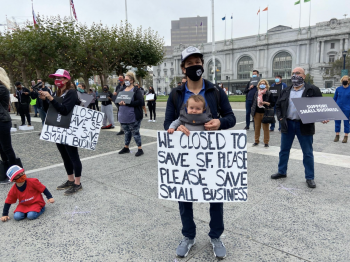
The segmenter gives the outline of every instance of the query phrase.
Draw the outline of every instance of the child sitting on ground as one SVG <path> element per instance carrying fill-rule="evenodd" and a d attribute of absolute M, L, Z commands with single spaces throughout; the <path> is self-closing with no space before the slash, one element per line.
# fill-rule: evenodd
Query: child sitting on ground
<path fill-rule="evenodd" d="M 172 122 L 167 132 L 171 134 L 181 125 L 184 125 L 188 130 L 193 131 L 205 131 L 204 124 L 212 120 L 212 115 L 211 115 L 209 107 L 206 110 L 206 103 L 204 97 L 200 95 L 191 95 L 188 99 L 184 107 L 181 108 L 180 115 L 178 119 Z M 186 111 L 187 108 L 187 113 Z"/>
<path fill-rule="evenodd" d="M 39 217 L 45 210 L 45 202 L 41 194 L 44 193 L 48 200 L 48 203 L 53 203 L 55 202 L 51 194 L 45 186 L 39 182 L 39 180 L 35 178 L 27 178 L 24 172 L 24 169 L 16 165 L 9 168 L 6 174 L 11 181 L 16 183 L 10 190 L 6 199 L 1 219 L 4 223 L 11 218 L 8 215 L 11 204 L 16 203 L 18 198 L 19 203 L 14 213 L 14 219 L 18 221 L 23 219 L 26 217 L 31 220 Z"/>

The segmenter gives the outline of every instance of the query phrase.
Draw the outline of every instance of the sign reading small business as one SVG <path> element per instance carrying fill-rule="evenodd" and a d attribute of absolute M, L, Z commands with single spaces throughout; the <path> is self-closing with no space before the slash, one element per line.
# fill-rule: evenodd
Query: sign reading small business
<path fill-rule="evenodd" d="M 125 91 L 121 91 L 123 92 L 119 92 L 115 101 L 115 103 L 120 103 L 118 102 L 124 101 L 125 103 L 126 104 L 130 104 L 134 94 L 134 92 L 130 91 L 129 92 Z"/>
<path fill-rule="evenodd" d="M 297 110 L 299 116 L 303 124 L 319 122 L 326 120 L 347 120 L 347 118 L 342 111 L 331 97 L 304 97 L 300 98 L 291 98 Z"/>

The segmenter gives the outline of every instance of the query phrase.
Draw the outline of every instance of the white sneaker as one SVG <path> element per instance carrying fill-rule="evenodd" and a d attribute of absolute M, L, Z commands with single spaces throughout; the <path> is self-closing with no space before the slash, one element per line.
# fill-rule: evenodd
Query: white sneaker
<path fill-rule="evenodd" d="M 156 122 L 156 120 L 153 120 L 153 122 Z"/>
<path fill-rule="evenodd" d="M 148 122 L 152 122 L 151 118 L 149 121 L 148 119 Z"/>

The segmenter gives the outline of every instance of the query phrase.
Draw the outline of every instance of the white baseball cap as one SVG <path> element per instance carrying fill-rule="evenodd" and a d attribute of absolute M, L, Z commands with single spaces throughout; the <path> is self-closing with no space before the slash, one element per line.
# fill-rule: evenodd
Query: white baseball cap
<path fill-rule="evenodd" d="M 191 55 L 195 54 L 199 54 L 202 58 L 203 56 L 203 55 L 198 48 L 191 46 L 187 47 L 184 51 L 183 49 L 181 56 L 181 60 L 183 61 L 188 57 Z"/>

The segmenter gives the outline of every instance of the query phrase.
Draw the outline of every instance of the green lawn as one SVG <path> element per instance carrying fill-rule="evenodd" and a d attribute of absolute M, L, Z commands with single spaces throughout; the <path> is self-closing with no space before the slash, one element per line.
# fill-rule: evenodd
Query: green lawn
<path fill-rule="evenodd" d="M 228 97 L 230 102 L 245 102 L 245 95 L 232 95 Z M 167 102 L 168 98 L 168 96 L 157 96 L 157 102 Z M 333 94 L 323 94 L 323 97 L 332 97 L 335 95 Z"/>

